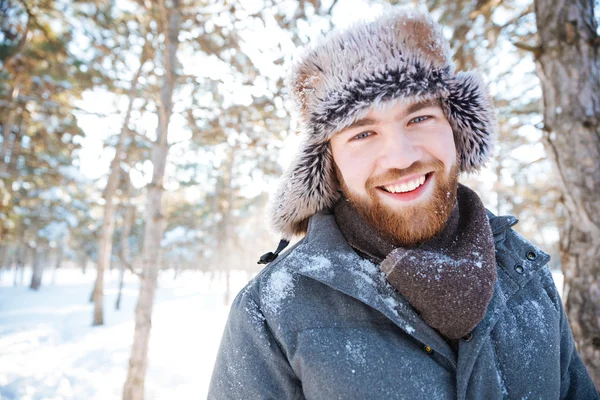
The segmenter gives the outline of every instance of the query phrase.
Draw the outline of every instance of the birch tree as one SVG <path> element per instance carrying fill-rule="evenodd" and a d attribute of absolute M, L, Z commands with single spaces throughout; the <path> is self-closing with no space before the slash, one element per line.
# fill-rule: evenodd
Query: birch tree
<path fill-rule="evenodd" d="M 119 184 L 119 178 L 121 171 L 120 165 L 126 151 L 125 145 L 128 141 L 131 135 L 131 131 L 129 127 L 134 100 L 136 99 L 137 83 L 142 73 L 145 64 L 148 58 L 148 47 L 144 44 L 140 57 L 139 66 L 131 82 L 129 91 L 127 95 L 128 101 L 128 105 L 124 117 L 121 130 L 119 134 L 114 157 L 111 163 L 107 183 L 104 192 L 105 205 L 104 206 L 104 217 L 99 244 L 98 257 L 97 275 L 94 287 L 93 298 L 94 303 L 93 320 L 92 325 L 96 326 L 104 324 L 103 311 L 103 288 L 104 272 L 109 265 L 112 253 L 113 236 L 115 223 L 115 193 Z"/>
<path fill-rule="evenodd" d="M 137 274 L 132 265 L 130 259 L 130 248 L 129 241 L 131 233 L 131 230 L 135 220 L 135 206 L 132 202 L 133 192 L 133 186 L 128 175 L 125 182 L 126 188 L 124 197 L 126 197 L 125 204 L 122 204 L 123 212 L 123 226 L 121 236 L 119 254 L 120 265 L 119 282 L 119 287 L 117 297 L 115 304 L 115 309 L 119 310 L 121 301 L 125 269 L 129 269 L 133 273 Z"/>
<path fill-rule="evenodd" d="M 230 146 L 227 150 L 226 156 L 223 163 L 220 177 L 217 182 L 216 192 L 217 196 L 217 211 L 220 219 L 217 225 L 216 234 L 216 258 L 217 264 L 220 270 L 225 272 L 226 276 L 225 301 L 226 306 L 230 304 L 230 282 L 232 266 L 232 261 L 235 251 L 232 245 L 234 241 L 234 229 L 232 220 L 233 204 L 233 171 L 235 160 L 236 147 Z"/>
<path fill-rule="evenodd" d="M 535 0 L 535 7 L 539 44 L 531 49 L 536 57 L 538 75 L 541 82 L 544 104 L 544 142 L 548 153 L 558 171 L 567 215 L 566 223 L 561 228 L 560 252 L 562 268 L 565 276 L 566 309 L 580 355 L 591 374 L 596 386 L 600 391 L 600 281 L 600 203 L 597 198 L 600 191 L 600 41 L 597 23 L 594 17 L 594 5 L 592 0 Z"/>
<path fill-rule="evenodd" d="M 42 283 L 42 279 L 44 267 L 44 261 L 45 249 L 41 248 L 42 247 L 38 245 L 32 249 L 33 256 L 32 267 L 32 274 L 30 286 L 30 289 L 34 290 L 38 290 Z"/>
<path fill-rule="evenodd" d="M 162 210 L 163 184 L 168 151 L 168 128 L 173 106 L 173 94 L 175 87 L 177 54 L 181 17 L 180 0 L 173 0 L 168 9 L 165 4 L 165 0 L 158 0 L 157 23 L 163 35 L 164 41 L 162 48 L 163 54 L 163 78 L 158 105 L 158 122 L 155 139 L 152 149 L 152 157 L 153 171 L 152 180 L 148 187 L 146 207 L 143 252 L 143 268 L 139 296 L 135 314 L 135 329 L 127 378 L 124 386 L 123 395 L 123 400 L 135 400 L 144 398 L 144 385 L 148 359 L 148 346 L 150 335 L 153 306 L 159 269 L 159 257 L 162 238 L 165 226 L 165 217 Z"/>

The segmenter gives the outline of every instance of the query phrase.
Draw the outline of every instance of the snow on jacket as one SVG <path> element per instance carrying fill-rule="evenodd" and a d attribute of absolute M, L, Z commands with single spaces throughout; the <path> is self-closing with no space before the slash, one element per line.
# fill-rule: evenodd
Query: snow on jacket
<path fill-rule="evenodd" d="M 307 236 L 293 248 L 268 266 L 243 289 L 233 302 L 213 373 L 208 399 L 560 399 L 600 399 L 577 352 L 561 301 L 547 265 L 550 257 L 509 228 L 518 221 L 513 217 L 489 217 L 496 245 L 498 280 L 485 317 L 467 337 L 460 339 L 457 354 L 442 337 L 425 323 L 414 310 L 387 282 L 377 266 L 357 255 L 344 239 L 329 211 L 322 211 L 311 218 Z"/>

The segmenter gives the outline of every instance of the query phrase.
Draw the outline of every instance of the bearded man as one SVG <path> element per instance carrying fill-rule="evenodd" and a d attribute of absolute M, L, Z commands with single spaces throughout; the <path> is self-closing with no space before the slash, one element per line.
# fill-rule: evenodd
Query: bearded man
<path fill-rule="evenodd" d="M 510 229 L 518 220 L 510 216 L 495 216 L 485 209 L 477 193 L 458 183 L 458 173 L 478 171 L 491 155 L 495 124 L 494 110 L 481 78 L 473 72 L 455 72 L 448 45 L 440 28 L 426 12 L 391 8 L 374 21 L 357 24 L 343 32 L 334 32 L 305 52 L 293 68 L 288 86 L 297 106 L 304 141 L 281 182 L 271 212 L 273 224 L 284 238 L 277 250 L 260 258 L 269 265 L 245 287 L 233 302 L 210 386 L 210 399 L 501 399 L 600 398 L 576 350 L 567 318 L 547 264 L 549 256 Z M 305 235 L 291 250 L 277 257 L 293 235 Z"/>

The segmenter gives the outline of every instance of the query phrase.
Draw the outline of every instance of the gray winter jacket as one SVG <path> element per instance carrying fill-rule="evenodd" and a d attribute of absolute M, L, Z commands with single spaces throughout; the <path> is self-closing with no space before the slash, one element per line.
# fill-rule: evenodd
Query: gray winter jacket
<path fill-rule="evenodd" d="M 489 217 L 496 244 L 498 280 L 485 317 L 468 336 L 461 340 L 456 354 L 443 338 L 425 323 L 414 310 L 387 282 L 377 266 L 358 256 L 346 242 L 329 211 L 322 211 L 311 218 L 307 236 L 292 249 L 270 264 L 241 291 L 232 305 L 211 381 L 208 399 L 545 399 L 599 399 L 591 380 L 575 349 L 571 331 L 547 264 L 549 257 L 509 228 L 517 221 L 514 217 Z"/>

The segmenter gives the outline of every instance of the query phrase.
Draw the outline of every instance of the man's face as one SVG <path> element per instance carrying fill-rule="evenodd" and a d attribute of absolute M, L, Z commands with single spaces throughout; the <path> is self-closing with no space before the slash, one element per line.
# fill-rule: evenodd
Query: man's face
<path fill-rule="evenodd" d="M 414 246 L 433 237 L 442 230 L 455 203 L 459 168 L 452 130 L 437 100 L 420 103 L 396 102 L 386 109 L 372 110 L 365 117 L 333 136 L 330 143 L 338 178 L 344 193 L 365 220 L 399 246 L 408 247 Z"/>

